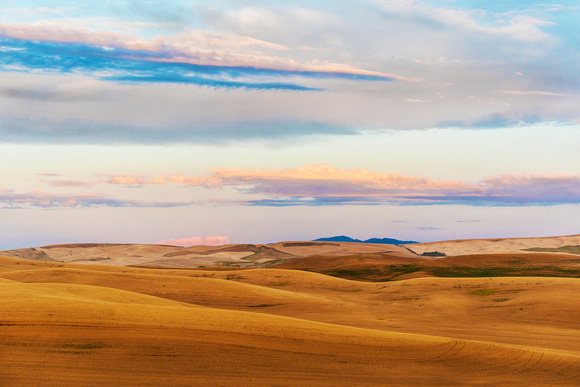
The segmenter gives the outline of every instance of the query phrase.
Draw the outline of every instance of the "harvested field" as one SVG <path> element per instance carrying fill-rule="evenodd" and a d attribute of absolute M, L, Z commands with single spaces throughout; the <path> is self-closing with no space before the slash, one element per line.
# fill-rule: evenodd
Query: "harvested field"
<path fill-rule="evenodd" d="M 0 257 L 0 353 L 2 385 L 109 385 L 128 384 L 151 385 L 167 384 L 262 385 L 319 384 L 350 385 L 442 385 L 459 384 L 576 385 L 580 377 L 580 313 L 576 305 L 580 281 L 573 278 L 526 277 L 480 278 L 418 278 L 387 282 L 365 282 L 342 279 L 306 271 L 275 268 L 236 270 L 151 269 L 34 261 Z M 390 264 L 409 264 L 402 257 L 394 257 Z M 347 264 L 344 258 L 331 257 L 332 264 Z M 422 264 L 445 261 L 416 259 Z M 544 262 L 551 254 L 544 254 L 538 261 Z"/>

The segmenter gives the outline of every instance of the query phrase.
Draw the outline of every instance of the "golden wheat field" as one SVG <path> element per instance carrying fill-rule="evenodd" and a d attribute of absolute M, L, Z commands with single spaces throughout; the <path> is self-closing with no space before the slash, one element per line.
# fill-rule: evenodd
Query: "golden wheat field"
<path fill-rule="evenodd" d="M 327 270 L 337 265 L 349 268 L 367 266 L 408 264 L 414 262 L 453 266 L 465 264 L 457 256 L 439 260 L 408 257 L 399 250 L 379 255 L 371 245 L 359 255 L 318 255 L 281 262 L 278 267 L 247 269 L 160 269 L 71 263 L 0 257 L 0 386 L 101 385 L 350 385 L 580 385 L 580 309 L 576 300 L 580 290 L 579 278 L 544 276 L 438 277 L 421 271 L 386 282 L 350 280 L 298 269 L 301 264 Z M 543 268 L 547 260 L 578 266 L 576 256 L 558 253 L 524 253 L 529 265 L 536 259 Z M 474 266 L 497 265 L 503 256 L 473 255 L 465 258 Z"/>

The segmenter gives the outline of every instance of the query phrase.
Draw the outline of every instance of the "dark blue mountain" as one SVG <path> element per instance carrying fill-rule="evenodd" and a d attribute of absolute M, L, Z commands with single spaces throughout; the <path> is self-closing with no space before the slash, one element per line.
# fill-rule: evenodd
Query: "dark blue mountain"
<path fill-rule="evenodd" d="M 420 243 L 415 241 L 405 241 L 389 238 L 372 238 L 364 241 L 346 236 L 338 236 L 323 238 L 315 239 L 314 241 L 342 242 L 366 243 L 385 244 L 389 244 L 396 245 L 405 244 Z"/>

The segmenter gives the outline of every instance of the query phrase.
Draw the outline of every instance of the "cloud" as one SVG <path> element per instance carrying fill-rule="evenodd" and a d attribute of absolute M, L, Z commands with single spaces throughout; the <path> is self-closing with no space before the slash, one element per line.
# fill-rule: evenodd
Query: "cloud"
<path fill-rule="evenodd" d="M 47 101 L 56 102 L 66 102 L 84 100 L 94 100 L 95 96 L 91 93 L 74 91 L 69 91 L 45 89 L 23 88 L 0 88 L 0 97 L 25 100 L 43 102 Z"/>
<path fill-rule="evenodd" d="M 417 3 L 417 0 L 375 0 L 376 3 L 380 5 L 383 10 L 391 12 L 412 11 L 414 8 L 414 4 Z"/>
<path fill-rule="evenodd" d="M 204 204 L 204 202 L 186 201 L 188 202 L 149 202 L 141 200 L 120 199 L 101 194 L 93 194 L 89 193 L 73 195 L 52 193 L 40 191 L 28 192 L 18 192 L 8 189 L 0 189 L 0 209 L 16 209 L 39 208 L 47 209 L 70 208 L 117 207 L 115 208 L 128 207 L 135 207 L 164 208 L 188 206 L 198 204 Z"/>
<path fill-rule="evenodd" d="M 37 121 L 26 117 L 13 117 L 7 115 L 0 126 L 0 142 L 64 144 L 151 144 L 202 143 L 219 144 L 245 140 L 264 139 L 277 141 L 317 135 L 356 135 L 357 131 L 342 125 L 334 125 L 322 122 L 271 120 L 225 123 L 202 122 L 184 123 L 179 122 L 171 125 L 164 123 L 144 123 L 140 120 L 132 124 L 108 122 L 98 122 L 84 121 L 80 118 L 73 118 L 61 120 L 46 118 Z"/>
<path fill-rule="evenodd" d="M 356 133 L 363 130 L 399 130 L 433 128 L 450 124 L 470 128 L 505 126 L 532 117 L 537 121 L 566 122 L 577 116 L 578 84 L 576 61 L 569 37 L 563 35 L 563 23 L 553 15 L 548 18 L 534 7 L 520 5 L 507 12 L 507 6 L 487 5 L 488 11 L 470 8 L 457 2 L 434 3 L 423 1 L 394 0 L 330 5 L 323 2 L 289 4 L 260 2 L 216 6 L 144 2 L 109 2 L 97 18 L 79 9 L 75 19 L 43 19 L 31 24 L 0 24 L 1 45 L 0 141 L 60 143 L 143 143 L 210 142 L 301 137 L 305 134 Z M 63 89 L 80 78 L 93 83 L 85 94 Z M 545 25 L 544 20 L 557 20 L 559 25 Z M 18 77 L 21 84 L 9 80 Z"/>
<path fill-rule="evenodd" d="M 520 95 L 529 95 L 550 96 L 569 96 L 569 94 L 563 94 L 551 92 L 543 91 L 527 91 L 507 90 L 497 90 L 497 92 L 505 94 Z"/>
<path fill-rule="evenodd" d="M 257 56 L 254 60 L 230 59 L 232 55 L 221 55 L 213 48 L 204 54 L 190 50 L 197 40 L 182 37 L 175 40 L 160 38 L 150 41 L 142 41 L 135 38 L 109 32 L 94 32 L 87 30 L 64 28 L 57 26 L 9 25 L 0 23 L 0 48 L 3 52 L 0 62 L 4 69 L 39 70 L 47 72 L 66 73 L 81 72 L 102 80 L 127 83 L 175 83 L 214 87 L 277 90 L 312 91 L 319 89 L 302 85 L 276 81 L 280 78 L 296 77 L 322 79 L 339 79 L 363 81 L 389 81 L 394 79 L 383 73 L 361 70 L 337 63 L 310 65 L 277 60 L 285 66 L 277 65 L 267 58 Z M 249 39 L 253 45 L 258 41 Z"/>
<path fill-rule="evenodd" d="M 87 207 L 106 206 L 115 207 L 136 206 L 140 203 L 135 201 L 122 200 L 111 198 L 105 195 L 93 194 L 67 195 L 48 193 L 40 191 L 35 191 L 31 193 L 18 193 L 12 190 L 0 191 L 0 205 L 4 205 L 0 208 L 14 209 L 23 208 L 68 208 Z"/>
<path fill-rule="evenodd" d="M 59 187 L 65 187 L 80 188 L 78 187 L 86 188 L 90 188 L 94 186 L 94 183 L 89 182 L 85 182 L 74 180 L 57 180 L 55 181 L 50 181 L 48 184 L 52 186 Z"/>
<path fill-rule="evenodd" d="M 205 238 L 199 237 L 194 237 L 178 239 L 171 239 L 158 241 L 157 244 L 164 245 L 189 246 L 202 245 L 209 245 L 213 246 L 229 244 L 230 242 L 229 238 L 224 236 L 210 236 Z"/>
<path fill-rule="evenodd" d="M 152 185 L 173 185 L 204 188 L 209 190 L 227 188 L 218 198 L 168 201 L 163 202 L 131 199 L 121 199 L 101 194 L 64 195 L 37 191 L 30 193 L 19 193 L 9 190 L 0 190 L 0 204 L 4 204 L 6 208 L 24 208 L 135 207 L 164 208 L 191 206 L 270 206 L 275 207 L 298 206 L 390 205 L 415 205 L 460 204 L 475 206 L 541 206 L 580 203 L 580 174 L 509 174 L 486 177 L 476 182 L 460 180 L 446 180 L 387 172 L 374 172 L 363 169 L 340 169 L 329 165 L 315 164 L 294 169 L 276 170 L 228 168 L 220 168 L 207 171 L 211 176 L 190 177 L 179 175 L 167 175 L 152 177 L 125 175 L 111 175 L 92 182 L 65 180 L 48 183 L 53 186 L 81 189 L 99 185 L 120 185 L 131 186 L 146 190 Z M 140 192 L 139 198 L 146 196 L 147 191 L 132 191 Z M 172 194 L 170 189 L 165 194 Z"/>
<path fill-rule="evenodd" d="M 376 205 L 381 204 L 404 205 L 450 204 L 485 205 L 547 205 L 580 202 L 580 175 L 567 174 L 503 175 L 487 177 L 476 183 L 460 180 L 443 180 L 402 174 L 391 172 L 374 172 L 363 169 L 346 170 L 323 164 L 315 164 L 294 169 L 276 170 L 228 168 L 213 169 L 208 171 L 213 176 L 205 177 L 163 176 L 150 178 L 122 175 L 114 176 L 101 182 L 109 184 L 142 185 L 153 184 L 174 184 L 192 186 L 201 186 L 212 189 L 229 186 L 246 195 L 262 197 L 235 202 L 233 201 L 213 202 L 217 204 L 263 206 L 310 206 L 333 205 Z"/>
<path fill-rule="evenodd" d="M 534 17 L 522 15 L 517 16 L 511 20 L 511 23 L 517 24 L 518 23 L 523 23 L 537 25 L 555 25 L 556 23 L 554 22 L 544 21 Z"/>
<path fill-rule="evenodd" d="M 456 8 L 431 6 L 423 2 L 400 0 L 377 0 L 376 2 L 385 13 L 395 15 L 399 18 L 403 18 L 415 24 L 429 25 L 437 28 L 455 29 L 457 33 L 464 33 L 485 35 L 489 38 L 501 37 L 516 41 L 533 42 L 549 40 L 551 36 L 536 27 L 553 23 L 545 22 L 533 17 L 522 15 L 517 15 L 511 19 L 509 25 L 502 25 L 502 19 L 496 19 L 494 24 L 487 21 L 487 16 L 494 13 L 479 9 L 464 10 Z"/>
<path fill-rule="evenodd" d="M 102 181 L 108 184 L 125 185 L 145 185 L 152 184 L 156 185 L 169 184 L 176 184 L 188 186 L 196 186 L 213 187 L 220 186 L 222 181 L 217 177 L 185 177 L 181 175 L 171 175 L 148 178 L 142 176 L 124 175 L 114 175 L 107 179 Z"/>
<path fill-rule="evenodd" d="M 486 177 L 483 182 L 487 189 L 486 195 L 499 201 L 527 203 L 580 203 L 580 174 L 565 174 L 544 173 L 540 174 L 505 174 L 497 176 Z"/>
<path fill-rule="evenodd" d="M 109 184 L 141 185 L 146 184 L 175 184 L 195 186 L 211 186 L 215 187 L 229 185 L 257 185 L 270 183 L 282 186 L 292 186 L 292 184 L 302 184 L 302 187 L 296 185 L 296 189 L 307 189 L 322 184 L 326 187 L 336 186 L 375 190 L 383 189 L 388 190 L 425 189 L 469 189 L 466 184 L 458 180 L 436 180 L 425 177 L 410 176 L 391 172 L 373 172 L 363 169 L 346 170 L 323 164 L 315 164 L 294 169 L 276 170 L 252 169 L 245 170 L 234 167 L 213 169 L 208 171 L 213 177 L 184 177 L 180 175 L 172 175 L 147 178 L 142 176 L 122 175 L 115 175 L 104 181 Z"/>

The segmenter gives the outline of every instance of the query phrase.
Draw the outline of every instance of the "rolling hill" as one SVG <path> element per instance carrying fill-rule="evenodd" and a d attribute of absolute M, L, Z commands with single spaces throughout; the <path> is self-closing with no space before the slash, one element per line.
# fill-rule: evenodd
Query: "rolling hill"
<path fill-rule="evenodd" d="M 393 385 L 527 385 L 576 386 L 580 377 L 580 311 L 577 306 L 577 295 L 580 291 L 580 257 L 564 246 L 575 246 L 576 236 L 566 237 L 443 242 L 405 246 L 328 241 L 288 241 L 268 245 L 242 244 L 186 247 L 118 244 L 65 244 L 9 251 L 0 258 L 0 375 L 1 386 L 42 385 L 178 385 L 349 385 L 358 386 Z M 432 258 L 416 254 L 436 250 L 463 254 Z M 486 253 L 468 253 L 479 248 Z"/>
<path fill-rule="evenodd" d="M 0 257 L 0 361 L 2 386 L 37 385 L 102 385 L 106 384 L 173 385 L 209 384 L 220 385 L 329 385 L 451 385 L 456 384 L 521 385 L 575 385 L 580 376 L 579 312 L 575 304 L 580 285 L 576 279 L 548 278 L 425 278 L 379 283 L 351 281 L 303 271 L 274 269 L 219 270 L 153 269 L 47 262 Z"/>

